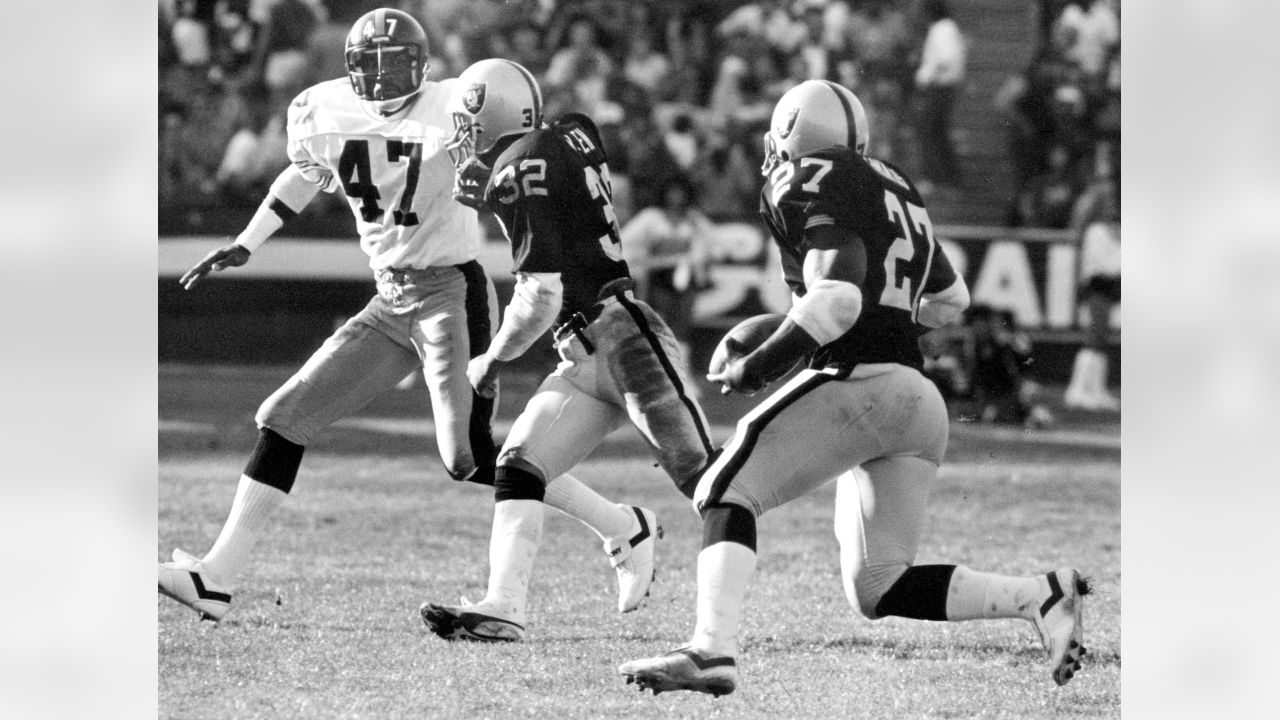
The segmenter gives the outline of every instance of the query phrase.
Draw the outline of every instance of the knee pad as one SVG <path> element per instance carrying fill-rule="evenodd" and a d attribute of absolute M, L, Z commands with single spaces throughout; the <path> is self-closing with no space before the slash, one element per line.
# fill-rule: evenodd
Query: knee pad
<path fill-rule="evenodd" d="M 543 501 L 545 497 L 546 481 L 536 472 L 531 470 L 526 464 L 525 468 L 515 465 L 499 465 L 496 470 L 494 478 L 495 502 L 500 502 L 505 500 L 520 499 Z"/>

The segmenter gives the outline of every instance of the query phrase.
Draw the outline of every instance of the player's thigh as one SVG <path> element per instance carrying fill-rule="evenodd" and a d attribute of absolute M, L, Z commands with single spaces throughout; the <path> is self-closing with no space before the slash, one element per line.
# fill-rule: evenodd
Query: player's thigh
<path fill-rule="evenodd" d="M 930 460 L 911 456 L 875 459 L 842 475 L 837 479 L 836 504 L 834 524 L 841 555 L 842 584 L 849 602 L 867 617 L 875 617 L 875 607 L 883 595 L 914 561 L 925 526 L 928 499 L 939 467 Z"/>
<path fill-rule="evenodd" d="M 262 404 L 256 418 L 259 425 L 270 428 L 293 442 L 307 445 L 321 429 L 363 407 L 375 397 L 396 384 L 418 365 L 418 358 L 412 350 L 396 342 L 368 322 L 367 308 L 339 328 L 306 362 L 292 377 Z"/>
<path fill-rule="evenodd" d="M 878 454 L 881 446 L 877 438 L 851 433 L 851 428 L 869 408 L 850 400 L 850 388 L 830 371 L 805 370 L 799 374 L 740 420 L 733 436 L 724 446 L 721 454 L 704 475 L 695 494 L 695 506 L 700 508 L 709 503 L 724 502 L 742 505 L 751 509 L 758 515 L 818 488 L 842 472 Z"/>
<path fill-rule="evenodd" d="M 847 566 L 895 564 L 910 565 L 914 560 L 925 525 L 928 500 L 939 467 L 931 461 L 917 457 L 903 456 L 875 459 L 840 475 L 837 481 L 835 523 L 835 533 L 842 549 L 842 564 Z"/>
<path fill-rule="evenodd" d="M 568 471 L 584 459 L 615 429 L 625 420 L 626 415 L 618 406 L 592 397 L 565 377 L 553 375 L 545 379 L 514 423 L 501 451 L 499 462 L 523 461 L 543 472 L 544 480 L 551 480 Z"/>

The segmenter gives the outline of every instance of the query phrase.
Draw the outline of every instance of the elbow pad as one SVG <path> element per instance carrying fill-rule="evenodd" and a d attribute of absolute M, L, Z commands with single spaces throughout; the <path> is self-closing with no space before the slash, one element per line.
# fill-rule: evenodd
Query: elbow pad
<path fill-rule="evenodd" d="M 963 279 L 957 276 L 956 281 L 945 289 L 936 293 L 928 293 L 922 296 L 918 307 L 916 320 L 920 324 L 933 329 L 940 327 L 956 319 L 969 306 L 970 298 L 967 287 Z"/>
<path fill-rule="evenodd" d="M 487 353 L 499 361 L 508 361 L 520 356 L 553 323 L 564 292 L 559 273 L 519 273 L 512 299 L 506 309 L 502 324 Z"/>
<path fill-rule="evenodd" d="M 844 335 L 856 322 L 862 309 L 862 293 L 856 285 L 843 281 L 828 279 L 821 279 L 809 286 L 806 295 L 798 299 L 787 314 L 790 319 L 802 328 L 821 345 L 825 345 Z"/>

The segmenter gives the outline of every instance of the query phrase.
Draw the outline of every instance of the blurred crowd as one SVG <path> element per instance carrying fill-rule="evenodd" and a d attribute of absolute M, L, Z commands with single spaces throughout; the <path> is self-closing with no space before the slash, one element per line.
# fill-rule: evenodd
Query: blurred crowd
<path fill-rule="evenodd" d="M 568 109 L 586 111 L 601 125 L 611 161 L 620 220 L 661 202 L 664 191 L 675 179 L 690 185 L 693 204 L 712 220 L 749 218 L 756 211 L 762 136 L 775 101 L 787 90 L 807 78 L 832 79 L 858 92 L 873 123 L 874 155 L 904 165 L 924 186 L 957 184 L 945 86 L 964 82 L 964 28 L 949 19 L 947 0 L 635 0 L 430 0 L 161 0 L 159 16 L 160 210 L 253 207 L 285 163 L 284 109 L 295 94 L 314 82 L 344 76 L 344 37 L 356 17 L 377 6 L 397 6 L 419 18 L 428 31 L 433 79 L 453 77 L 474 60 L 496 56 L 517 60 L 540 77 L 550 118 Z M 1114 174 L 1119 132 L 1118 2 L 1038 0 L 1027 26 L 1039 28 L 1034 61 L 992 101 L 1007 119 L 1018 198 L 1009 211 L 1010 224 L 1062 226 L 1064 212 L 1100 172 Z"/>
<path fill-rule="evenodd" d="M 1024 71 L 1010 78 L 995 96 L 994 104 L 1008 130 L 1009 152 L 1017 192 L 1007 211 L 1007 225 L 1082 230 L 1098 212 L 1105 195 L 1118 194 L 1120 143 L 1120 47 L 1119 0 L 1042 0 L 1037 50 Z"/>

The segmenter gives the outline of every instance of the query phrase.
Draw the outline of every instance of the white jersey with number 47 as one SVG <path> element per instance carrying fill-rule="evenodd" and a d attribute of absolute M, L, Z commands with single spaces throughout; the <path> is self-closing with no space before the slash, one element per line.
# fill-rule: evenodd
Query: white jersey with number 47
<path fill-rule="evenodd" d="M 288 108 L 288 155 L 300 172 L 327 192 L 343 192 L 354 212 L 362 249 L 370 256 L 370 268 L 420 268 L 461 264 L 477 257 L 481 245 L 477 213 L 451 199 L 455 171 L 444 145 L 454 132 L 451 117 L 445 108 L 454 80 L 425 83 L 417 100 L 406 110 L 390 118 L 382 118 L 355 96 L 346 77 L 320 83 L 301 93 Z"/>

